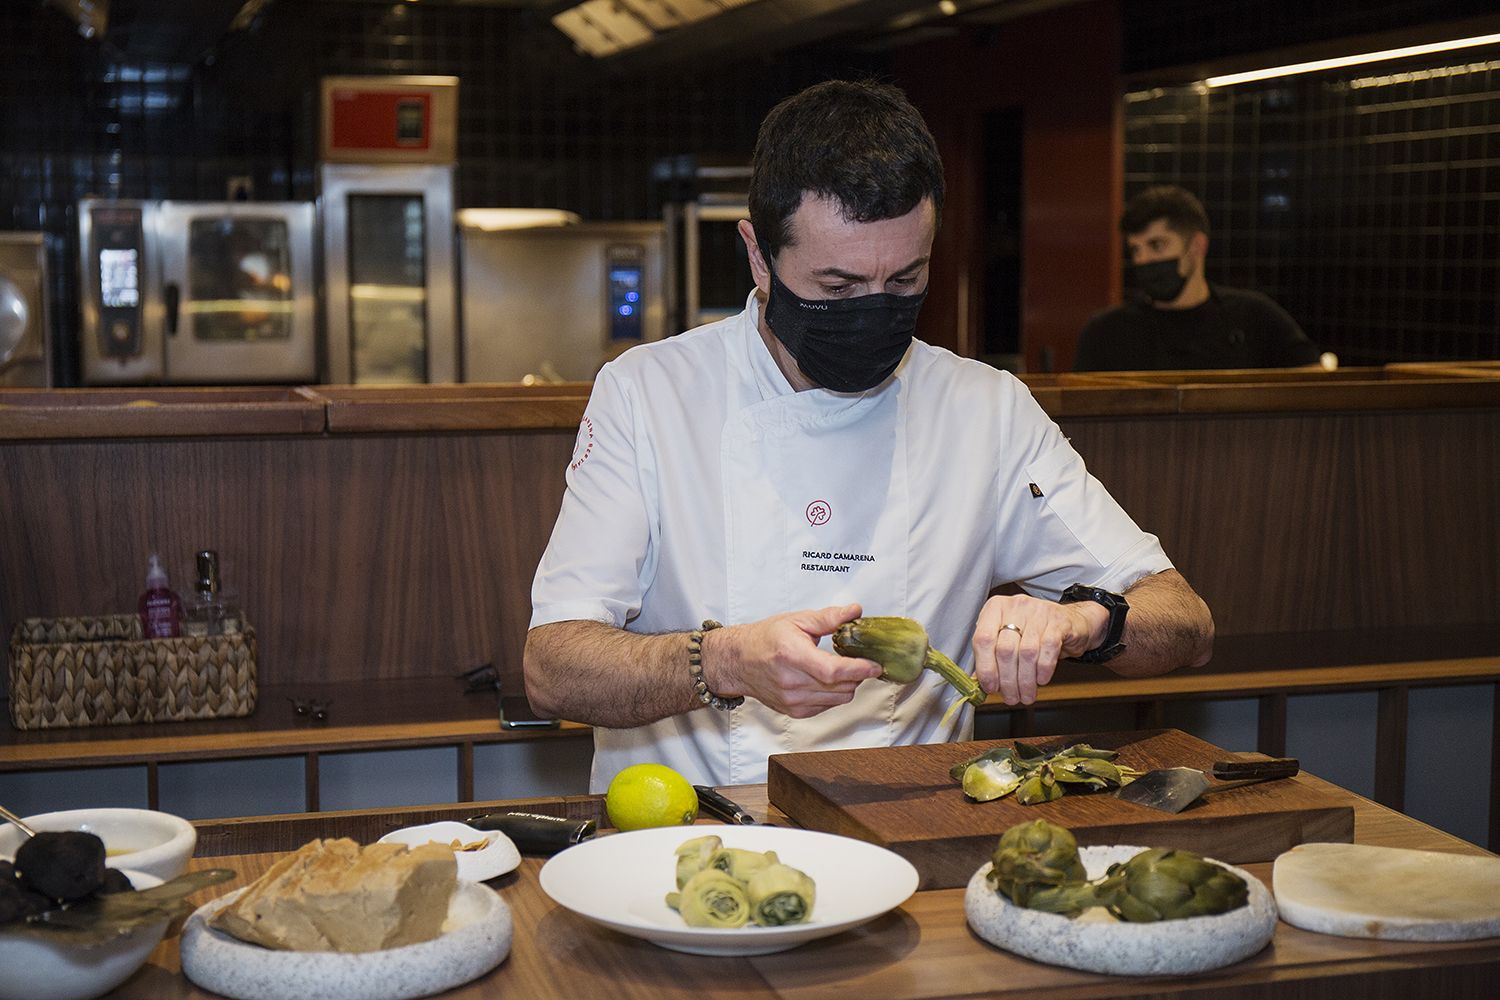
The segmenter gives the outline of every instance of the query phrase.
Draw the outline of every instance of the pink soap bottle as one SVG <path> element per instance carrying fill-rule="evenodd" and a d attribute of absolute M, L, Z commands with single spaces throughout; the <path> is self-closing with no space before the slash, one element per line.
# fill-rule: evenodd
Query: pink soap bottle
<path fill-rule="evenodd" d="M 178 595 L 170 589 L 167 574 L 161 565 L 157 553 L 150 556 L 145 592 L 140 596 L 139 611 L 145 638 L 161 638 L 178 637 L 181 633 L 182 608 Z"/>

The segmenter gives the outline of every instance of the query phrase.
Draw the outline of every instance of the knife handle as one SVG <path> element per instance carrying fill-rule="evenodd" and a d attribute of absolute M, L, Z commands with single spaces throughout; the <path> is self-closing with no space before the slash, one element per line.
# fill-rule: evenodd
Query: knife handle
<path fill-rule="evenodd" d="M 594 819 L 574 819 L 522 812 L 503 812 L 470 817 L 466 823 L 477 830 L 499 830 L 512 840 L 521 853 L 551 855 L 593 837 L 598 827 Z"/>
<path fill-rule="evenodd" d="M 1235 754 L 1213 764 L 1211 772 L 1214 778 L 1221 780 L 1262 780 L 1295 776 L 1301 770 L 1297 758 L 1273 758 L 1258 754 Z"/>
<path fill-rule="evenodd" d="M 709 814 L 733 824 L 752 825 L 756 823 L 755 819 L 739 805 L 716 791 L 712 787 L 704 785 L 694 785 L 701 809 Z"/>

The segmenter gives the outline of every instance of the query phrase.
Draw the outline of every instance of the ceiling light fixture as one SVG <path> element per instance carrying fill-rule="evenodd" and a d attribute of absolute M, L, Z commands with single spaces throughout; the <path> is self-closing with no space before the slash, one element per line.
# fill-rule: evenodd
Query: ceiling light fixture
<path fill-rule="evenodd" d="M 1211 89 L 1285 76 L 1322 71 L 1375 62 L 1400 59 L 1496 43 L 1500 43 L 1500 33 L 1484 35 L 1320 60 L 1297 63 L 1237 73 L 1209 77 L 1203 83 Z"/>

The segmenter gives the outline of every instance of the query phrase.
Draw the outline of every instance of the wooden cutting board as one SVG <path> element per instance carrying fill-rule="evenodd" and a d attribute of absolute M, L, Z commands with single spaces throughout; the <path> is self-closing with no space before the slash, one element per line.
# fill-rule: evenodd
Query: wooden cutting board
<path fill-rule="evenodd" d="M 1353 842 L 1353 807 L 1298 777 L 1231 789 L 1204 797 L 1180 813 L 1169 814 L 1100 794 L 1069 794 L 1051 803 L 1023 807 L 1012 796 L 986 803 L 971 802 L 947 772 L 952 765 L 993 747 L 1015 743 L 1014 739 L 976 742 L 773 755 L 769 760 L 768 795 L 770 803 L 805 828 L 844 835 L 887 847 L 911 861 L 922 876 L 921 889 L 962 887 L 989 858 L 1001 833 L 1013 825 L 1041 817 L 1072 830 L 1081 846 L 1120 844 L 1182 848 L 1234 864 L 1265 862 L 1303 842 Z M 1079 742 L 1119 751 L 1117 762 L 1142 770 L 1185 765 L 1207 771 L 1226 751 L 1177 729 L 1030 738 L 1026 742 L 1049 750 Z"/>

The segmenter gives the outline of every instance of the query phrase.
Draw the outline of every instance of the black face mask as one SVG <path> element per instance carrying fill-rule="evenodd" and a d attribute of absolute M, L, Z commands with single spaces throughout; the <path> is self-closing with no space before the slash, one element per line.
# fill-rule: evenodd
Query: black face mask
<path fill-rule="evenodd" d="M 880 384 L 895 371 L 913 339 L 918 314 L 927 291 L 912 295 L 877 293 L 845 299 L 806 300 L 795 295 L 780 280 L 766 258 L 772 284 L 765 315 L 768 326 L 795 359 L 803 374 L 824 388 L 840 392 L 863 392 Z"/>
<path fill-rule="evenodd" d="M 1135 285 L 1150 299 L 1157 302 L 1169 302 L 1175 300 L 1181 293 L 1189 278 L 1179 273 L 1180 257 L 1134 265 L 1133 270 Z"/>

